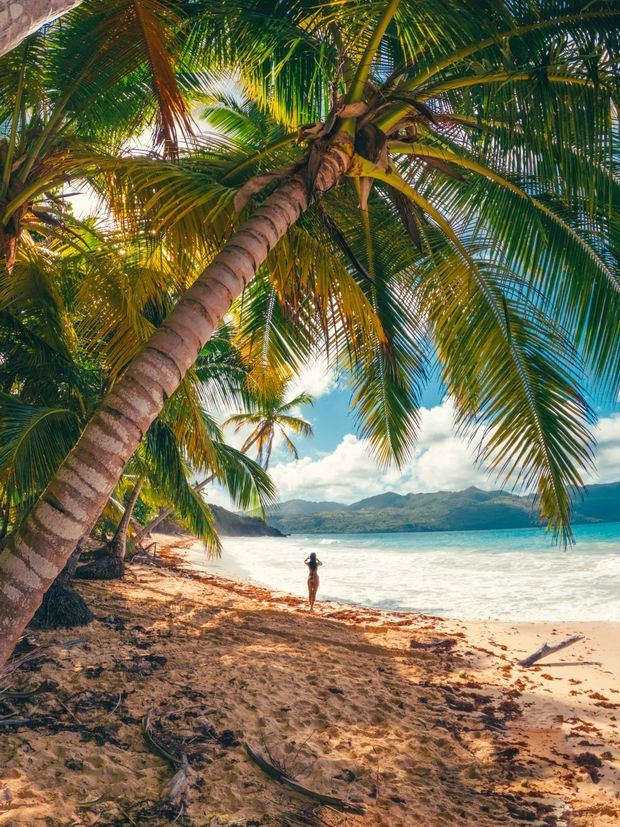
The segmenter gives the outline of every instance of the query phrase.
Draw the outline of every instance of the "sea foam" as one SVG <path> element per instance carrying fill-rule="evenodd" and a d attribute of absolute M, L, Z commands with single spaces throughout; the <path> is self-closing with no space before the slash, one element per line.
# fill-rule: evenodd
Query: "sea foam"
<path fill-rule="evenodd" d="M 424 613 L 467 619 L 517 620 L 620 620 L 620 523 L 576 526 L 577 545 L 564 551 L 551 543 L 542 531 L 531 529 L 475 532 L 439 532 L 418 534 L 294 535 L 284 538 L 224 538 L 222 559 L 209 561 L 202 546 L 196 545 L 186 553 L 192 565 L 232 578 L 251 580 L 273 589 L 306 595 L 306 570 L 302 560 L 315 549 L 323 563 L 319 598 L 335 600 L 391 610 L 417 610 Z"/>

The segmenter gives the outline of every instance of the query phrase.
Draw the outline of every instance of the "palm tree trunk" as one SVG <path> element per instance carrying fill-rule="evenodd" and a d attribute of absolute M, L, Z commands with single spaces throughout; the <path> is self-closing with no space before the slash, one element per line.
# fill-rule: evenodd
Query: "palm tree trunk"
<path fill-rule="evenodd" d="M 80 538 L 102 511 L 124 468 L 143 436 L 219 324 L 222 318 L 265 260 L 269 252 L 308 207 L 309 199 L 306 182 L 296 177 L 285 183 L 260 206 L 185 294 L 116 384 L 87 425 L 80 438 L 29 515 L 9 540 L 0 556 L 0 668 L 4 665 L 26 625 L 40 604 L 46 590 L 64 566 Z M 352 138 L 345 136 L 325 149 L 315 181 L 316 192 L 321 193 L 334 187 L 348 170 L 353 152 Z"/>
<path fill-rule="evenodd" d="M 137 481 L 132 491 L 120 522 L 110 544 L 110 548 L 111 556 L 121 561 L 125 561 L 126 551 L 127 531 L 144 482 L 145 477 L 141 476 Z"/>
<path fill-rule="evenodd" d="M 0 55 L 4 54 L 14 48 L 32 32 L 78 5 L 83 0 L 0 0 Z"/>
<path fill-rule="evenodd" d="M 271 434 L 270 434 L 266 450 L 265 459 L 264 470 L 267 471 L 268 469 L 272 451 L 274 435 L 274 431 L 272 430 Z"/>
<path fill-rule="evenodd" d="M 122 579 L 125 571 L 125 564 L 127 533 L 128 528 L 132 519 L 132 515 L 146 477 L 141 476 L 135 484 L 115 533 L 103 554 L 97 557 L 80 568 L 75 573 L 76 579 L 85 580 L 103 580 Z"/>
<path fill-rule="evenodd" d="M 59 628 L 72 628 L 89 624 L 95 618 L 83 597 L 74 589 L 71 582 L 75 574 L 86 538 L 82 538 L 63 569 L 46 593 L 32 620 L 32 625 L 38 628 L 54 629 Z"/>
<path fill-rule="evenodd" d="M 175 507 L 170 506 L 160 509 L 159 513 L 140 530 L 138 532 L 138 536 L 140 540 L 144 539 L 150 536 L 163 521 L 173 513 Z"/>

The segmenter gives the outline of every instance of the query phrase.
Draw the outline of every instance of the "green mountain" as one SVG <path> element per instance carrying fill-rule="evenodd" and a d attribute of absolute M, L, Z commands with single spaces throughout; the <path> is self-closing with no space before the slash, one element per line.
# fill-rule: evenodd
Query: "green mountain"
<path fill-rule="evenodd" d="M 220 536 L 283 536 L 280 530 L 269 525 L 258 517 L 242 514 L 232 512 L 220 506 L 210 505 L 214 515 L 216 528 Z"/>
<path fill-rule="evenodd" d="M 269 524 L 284 533 L 346 533 L 475 530 L 530 527 L 539 524 L 532 496 L 519 496 L 502 491 L 484 491 L 474 486 L 461 491 L 401 495 L 391 492 L 364 499 L 349 505 L 327 502 L 316 502 L 301 500 L 286 501 L 267 516 Z M 620 482 L 603 485 L 591 485 L 575 495 L 574 524 L 620 521 Z"/>
<path fill-rule="evenodd" d="M 281 502 L 277 508 L 277 513 L 282 516 L 303 514 L 326 513 L 333 511 L 339 511 L 343 508 L 342 504 L 337 502 L 323 501 L 316 502 L 299 499 L 295 499 Z"/>

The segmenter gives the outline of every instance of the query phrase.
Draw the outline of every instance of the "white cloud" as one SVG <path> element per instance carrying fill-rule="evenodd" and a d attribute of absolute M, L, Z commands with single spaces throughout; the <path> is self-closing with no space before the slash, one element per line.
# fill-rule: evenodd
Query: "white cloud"
<path fill-rule="evenodd" d="M 589 476 L 588 481 L 604 483 L 614 482 L 620 479 L 620 413 L 614 413 L 609 416 L 600 419 L 594 434 L 597 440 L 596 459 L 596 471 Z"/>
<path fill-rule="evenodd" d="M 474 466 L 475 447 L 454 433 L 452 403 L 448 398 L 442 404 L 431 409 L 422 408 L 419 439 L 412 457 L 401 469 L 380 469 L 373 458 L 367 442 L 347 433 L 333 452 L 316 458 L 304 457 L 297 462 L 284 462 L 274 465 L 271 472 L 282 499 L 297 497 L 312 499 L 332 499 L 344 502 L 350 502 L 392 489 L 402 493 L 410 491 L 456 490 L 472 485 L 488 488 L 494 487 L 493 481 L 486 472 Z"/>
<path fill-rule="evenodd" d="M 333 452 L 315 458 L 303 457 L 297 462 L 288 461 L 275 464 L 271 470 L 282 500 L 293 498 L 322 499 L 350 502 L 390 490 L 402 493 L 462 489 L 472 485 L 487 489 L 499 487 L 495 475 L 475 464 L 476 444 L 455 434 L 453 420 L 453 403 L 447 398 L 442 404 L 430 409 L 422 409 L 420 435 L 412 457 L 402 469 L 381 470 L 371 456 L 367 442 L 351 434 L 346 434 Z M 596 459 L 597 473 L 589 478 L 588 482 L 611 482 L 620 478 L 620 413 L 601 419 L 597 431 L 598 446 Z"/>
<path fill-rule="evenodd" d="M 72 193 L 67 200 L 72 206 L 75 217 L 79 220 L 84 220 L 93 216 L 98 218 L 108 216 L 108 210 L 100 197 L 90 186 L 87 182 L 83 181 L 77 182 L 73 181 L 65 189 Z"/>
<path fill-rule="evenodd" d="M 298 375 L 294 379 L 290 388 L 290 397 L 293 398 L 303 392 L 310 394 L 315 400 L 332 392 L 336 388 L 337 380 L 336 372 L 328 365 L 327 359 L 323 356 L 319 356 L 310 359 L 301 369 Z"/>
<path fill-rule="evenodd" d="M 273 467 L 271 473 L 282 499 L 297 497 L 312 499 L 332 499 L 349 503 L 374 491 L 378 474 L 375 464 L 369 455 L 365 442 L 350 434 L 346 434 L 333 452 L 317 459 L 305 456 L 296 462 L 279 463 Z"/>

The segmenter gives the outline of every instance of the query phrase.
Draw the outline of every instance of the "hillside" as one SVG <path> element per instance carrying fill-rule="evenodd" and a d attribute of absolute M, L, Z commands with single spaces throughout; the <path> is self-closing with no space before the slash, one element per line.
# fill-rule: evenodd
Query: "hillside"
<path fill-rule="evenodd" d="M 281 531 L 267 524 L 258 517 L 234 513 L 220 506 L 211 505 L 215 520 L 217 531 L 220 536 L 282 536 Z"/>
<path fill-rule="evenodd" d="M 502 491 L 484 491 L 474 486 L 465 490 L 403 495 L 391 492 L 364 499 L 349 505 L 298 500 L 286 501 L 268 516 L 268 523 L 284 533 L 347 533 L 498 529 L 503 528 L 524 528 L 538 524 L 538 516 L 533 510 L 533 498 L 519 496 Z M 620 521 L 620 482 L 603 485 L 595 485 L 585 488 L 583 497 L 575 497 L 574 524 Z"/>
<path fill-rule="evenodd" d="M 299 499 L 293 499 L 278 504 L 277 513 L 282 516 L 304 514 L 326 513 L 341 510 L 343 505 L 337 502 L 323 501 L 316 502 Z"/>

